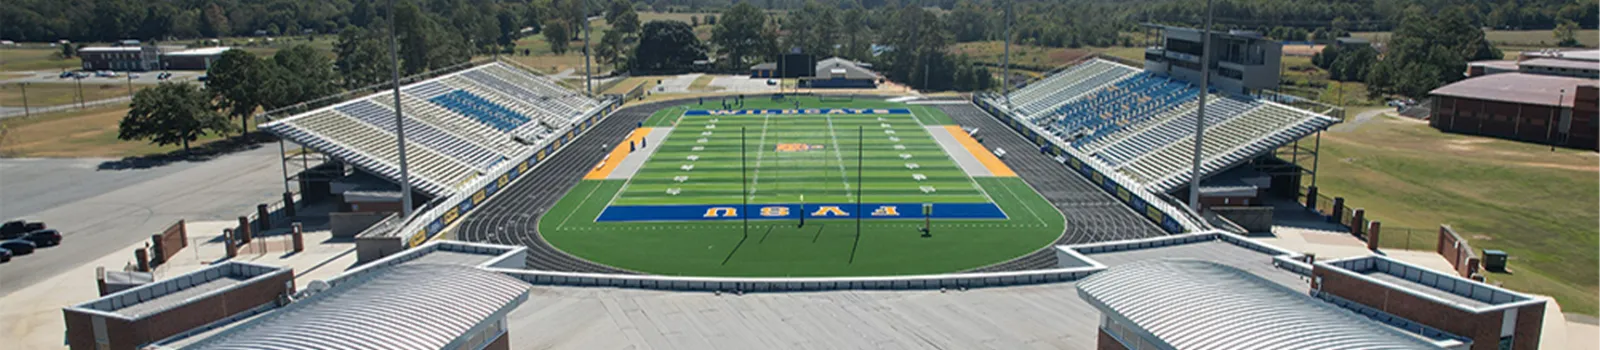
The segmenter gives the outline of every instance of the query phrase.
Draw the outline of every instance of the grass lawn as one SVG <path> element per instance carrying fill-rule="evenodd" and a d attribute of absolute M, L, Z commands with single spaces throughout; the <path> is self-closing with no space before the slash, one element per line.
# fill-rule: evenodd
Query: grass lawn
<path fill-rule="evenodd" d="M 924 127 L 949 121 L 934 109 L 912 108 L 914 115 L 679 116 L 687 109 L 721 108 L 720 99 L 713 105 L 666 109 L 649 119 L 646 126 L 676 125 L 671 135 L 630 180 L 584 180 L 539 221 L 541 233 L 563 251 L 606 264 L 650 273 L 726 276 L 837 276 L 940 273 L 959 271 L 1004 261 L 1039 249 L 1058 237 L 1063 229 L 1063 217 L 1021 179 L 1014 177 L 968 177 L 930 136 Z M 1006 219 L 935 219 L 932 238 L 920 238 L 920 214 L 900 209 L 901 220 L 868 219 L 858 237 L 854 219 L 825 219 L 813 212 L 802 228 L 796 218 L 766 219 L 753 214 L 748 237 L 740 221 L 596 222 L 608 205 L 708 204 L 738 206 L 743 197 L 739 148 L 744 147 L 750 173 L 751 202 L 761 206 L 798 205 L 800 195 L 805 193 L 808 214 L 824 203 L 850 203 L 859 189 L 868 208 L 879 208 L 871 203 L 994 203 L 1006 213 Z M 828 102 L 804 99 L 801 108 L 921 107 L 878 101 Z M 791 103 L 748 98 L 743 109 L 794 107 Z M 859 152 L 872 159 L 862 167 L 864 184 L 855 182 L 856 162 L 846 156 Z M 872 131 L 858 143 L 857 127 Z M 743 146 L 737 136 L 739 126 L 747 128 Z M 856 214 L 853 205 L 839 205 L 839 209 Z M 913 160 L 921 166 L 913 169 L 902 164 Z M 685 170 L 683 165 L 689 157 L 695 167 Z M 751 207 L 751 211 L 767 214 L 775 212 Z M 938 191 L 926 192 L 921 186 L 932 186 Z"/>
<path fill-rule="evenodd" d="M 69 104 L 77 102 L 79 89 L 77 84 L 69 83 L 34 83 L 26 86 L 28 105 L 35 108 Z M 92 101 L 113 98 L 124 97 L 128 95 L 128 86 L 124 84 L 109 84 L 97 83 L 82 85 L 83 100 Z M 22 107 L 24 103 L 22 94 L 24 87 L 17 84 L 0 84 L 0 106 L 15 107 Z M 151 86 L 136 84 L 132 87 L 137 90 Z"/>
<path fill-rule="evenodd" d="M 1567 312 L 1594 315 L 1599 304 L 1600 282 L 1593 270 L 1600 261 L 1594 250 L 1600 243 L 1595 224 L 1600 219 L 1599 186 L 1596 182 L 1596 152 L 1559 149 L 1552 153 L 1549 147 L 1497 139 L 1442 133 L 1417 120 L 1394 117 L 1379 117 L 1348 132 L 1330 132 L 1323 134 L 1319 186 L 1323 194 L 1345 197 L 1349 206 L 1366 209 L 1370 218 L 1383 221 L 1384 246 L 1427 249 L 1435 244 L 1438 224 L 1450 224 L 1477 249 L 1497 249 L 1509 252 L 1511 274 L 1488 273 L 1487 280 L 1521 291 L 1554 296 Z"/>
<path fill-rule="evenodd" d="M 1083 49 L 1052 48 L 1048 47 L 1024 45 L 1013 43 L 1011 50 L 1011 61 L 1013 65 L 1048 69 L 1052 69 L 1076 60 L 1091 53 L 1089 50 Z M 965 54 L 974 61 L 996 64 L 1000 64 L 1004 55 L 1004 43 L 999 41 L 957 43 L 951 46 L 949 52 L 959 55 Z"/>
<path fill-rule="evenodd" d="M 78 58 L 58 59 L 55 55 L 61 51 L 57 48 L 2 48 L 0 52 L 0 71 L 59 71 L 65 69 L 71 70 L 80 68 L 82 64 Z"/>
<path fill-rule="evenodd" d="M 644 85 L 644 90 L 648 91 L 653 88 L 658 80 L 663 78 L 660 76 L 636 76 L 628 78 L 622 82 L 615 85 L 609 89 L 601 92 L 603 94 L 624 94 L 632 90 L 637 86 Z"/>
<path fill-rule="evenodd" d="M 7 157 L 104 157 L 115 158 L 165 153 L 181 149 L 180 145 L 158 146 L 142 141 L 123 141 L 117 139 L 118 124 L 128 111 L 126 107 L 117 107 L 58 113 L 30 118 L 8 118 L 0 121 L 0 129 L 4 130 L 3 138 L 0 138 L 0 155 Z M 222 139 L 217 135 L 208 135 L 193 143 L 190 147 L 197 147 L 207 142 Z"/>
<path fill-rule="evenodd" d="M 1506 59 L 1514 59 L 1518 51 L 1535 51 L 1540 49 L 1555 48 L 1557 42 L 1552 30 L 1492 30 L 1485 33 L 1486 38 L 1504 53 Z M 1577 30 L 1576 37 L 1583 46 L 1589 48 L 1600 47 L 1600 30 L 1591 29 Z M 1389 32 L 1357 32 L 1351 36 L 1366 38 L 1379 42 L 1387 41 L 1393 34 Z"/>

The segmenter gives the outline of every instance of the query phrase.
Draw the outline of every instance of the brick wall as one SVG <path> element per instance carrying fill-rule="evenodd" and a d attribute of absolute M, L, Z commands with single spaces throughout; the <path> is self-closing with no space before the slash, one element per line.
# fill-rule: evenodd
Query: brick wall
<path fill-rule="evenodd" d="M 483 348 L 485 350 L 510 350 L 509 341 L 509 333 L 502 333 L 499 337 L 492 341 Z"/>
<path fill-rule="evenodd" d="M 1097 343 L 1096 350 L 1128 350 L 1121 343 L 1107 333 L 1102 327 L 1097 330 Z"/>
<path fill-rule="evenodd" d="M 155 253 L 151 258 L 155 264 L 167 261 L 173 256 L 187 246 L 188 240 L 186 232 L 186 225 L 184 220 L 180 220 L 169 227 L 161 234 L 152 236 L 153 245 Z"/>
<path fill-rule="evenodd" d="M 1365 280 L 1316 266 L 1312 274 L 1320 283 L 1313 285 L 1313 288 L 1390 314 L 1471 339 L 1475 350 L 1497 350 L 1504 311 L 1475 313 L 1400 291 L 1391 289 Z M 1538 310 L 1525 310 L 1519 309 L 1514 334 L 1516 338 L 1516 349 L 1536 349 L 1540 335 L 1542 323 L 1543 303 L 1522 308 Z"/>
<path fill-rule="evenodd" d="M 1436 247 L 1436 252 L 1449 261 L 1459 276 L 1466 278 L 1470 278 L 1479 271 L 1479 259 L 1469 244 L 1456 233 L 1447 225 L 1440 225 Z"/>
<path fill-rule="evenodd" d="M 293 282 L 293 271 L 245 285 L 242 285 L 221 294 L 190 301 L 182 305 L 132 321 L 127 321 L 115 318 L 105 318 L 105 330 L 113 350 L 130 349 L 186 331 L 271 302 L 275 302 L 278 296 L 287 293 L 293 293 L 294 288 L 286 283 Z M 93 315 L 64 310 L 67 329 L 68 346 L 72 349 L 96 349 Z"/>

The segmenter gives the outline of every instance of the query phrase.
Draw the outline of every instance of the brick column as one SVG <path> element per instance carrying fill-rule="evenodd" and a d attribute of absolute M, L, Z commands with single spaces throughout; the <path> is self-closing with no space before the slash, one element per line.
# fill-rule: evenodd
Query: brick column
<path fill-rule="evenodd" d="M 302 226 L 301 222 L 295 222 L 291 224 L 292 232 L 291 230 L 293 245 L 294 252 L 302 252 L 304 249 Z"/>
<path fill-rule="evenodd" d="M 100 296 L 104 296 L 107 294 L 108 288 L 106 281 L 106 277 L 105 268 L 102 266 L 96 268 L 96 275 L 98 292 Z"/>
<path fill-rule="evenodd" d="M 238 229 L 235 233 L 237 234 L 237 240 L 242 244 L 249 244 L 252 238 L 251 226 L 247 217 L 245 216 L 239 216 L 237 219 L 239 224 Z"/>
<path fill-rule="evenodd" d="M 1365 228 L 1361 224 L 1364 219 L 1365 214 L 1363 208 L 1354 209 L 1350 225 L 1350 232 L 1355 235 L 1360 236 L 1363 234 Z"/>
<path fill-rule="evenodd" d="M 134 252 L 136 260 L 137 270 L 141 272 L 149 272 L 150 270 L 148 251 L 142 248 L 136 248 Z"/>
<path fill-rule="evenodd" d="M 272 226 L 269 209 L 267 204 L 258 204 L 257 209 L 259 231 L 256 232 L 264 232 L 271 229 Z"/>
<path fill-rule="evenodd" d="M 287 191 L 283 193 L 284 211 L 288 217 L 293 217 L 297 216 L 295 204 L 292 192 L 287 192 Z"/>
<path fill-rule="evenodd" d="M 154 253 L 151 262 L 154 265 L 159 265 L 164 262 L 166 254 L 166 246 L 165 248 L 162 241 L 165 236 L 157 234 L 158 235 L 151 235 L 151 249 Z"/>
<path fill-rule="evenodd" d="M 238 244 L 235 239 L 235 234 L 234 229 L 228 228 L 223 230 L 223 236 L 225 244 L 226 254 L 227 259 L 237 256 Z"/>
<path fill-rule="evenodd" d="M 1381 221 L 1375 221 L 1377 220 L 1371 222 L 1367 234 L 1367 249 L 1373 251 L 1377 251 L 1379 248 L 1380 235 Z"/>
<path fill-rule="evenodd" d="M 1312 211 L 1316 211 L 1317 207 L 1317 199 L 1319 194 L 1318 187 L 1314 186 L 1310 186 L 1308 189 L 1307 196 L 1305 200 L 1305 207 Z"/>
<path fill-rule="evenodd" d="M 1342 217 L 1342 213 L 1344 209 L 1344 198 L 1340 197 L 1335 197 L 1334 199 L 1332 211 L 1331 210 L 1332 215 L 1330 217 L 1332 222 L 1339 223 Z"/>

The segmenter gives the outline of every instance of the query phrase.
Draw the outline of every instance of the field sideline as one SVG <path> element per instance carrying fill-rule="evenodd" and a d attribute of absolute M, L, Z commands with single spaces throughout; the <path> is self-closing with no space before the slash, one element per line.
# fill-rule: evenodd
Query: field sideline
<path fill-rule="evenodd" d="M 874 100 L 825 102 L 801 96 L 802 108 L 908 108 L 912 114 L 876 115 L 683 116 L 685 109 L 722 109 L 722 99 L 708 99 L 705 103 L 661 110 L 643 124 L 658 127 L 677 125 L 664 143 L 650 146 L 655 152 L 631 178 L 581 181 L 538 222 L 544 238 L 563 251 L 595 262 L 647 273 L 722 276 L 847 276 L 949 273 L 995 264 L 1044 248 L 1064 232 L 1063 216 L 1017 176 L 969 176 L 929 135 L 928 126 L 943 132 L 950 119 L 935 109 Z M 1005 219 L 934 219 L 931 237 L 921 237 L 922 215 L 913 208 L 899 209 L 900 220 L 864 219 L 858 236 L 854 217 L 810 216 L 802 227 L 797 216 L 764 219 L 752 214 L 748 230 L 739 220 L 622 222 L 595 221 L 608 206 L 708 204 L 738 206 L 745 198 L 756 204 L 797 204 L 802 193 L 808 203 L 851 203 L 859 190 L 863 203 L 950 203 L 998 206 Z M 745 127 L 745 158 L 752 195 L 741 199 L 738 126 Z M 793 108 L 792 100 L 780 102 L 747 98 L 742 109 Z M 857 215 L 872 209 L 837 204 L 838 214 Z M 857 182 L 856 152 L 863 153 L 862 182 Z M 908 170 L 909 161 L 921 166 Z"/>

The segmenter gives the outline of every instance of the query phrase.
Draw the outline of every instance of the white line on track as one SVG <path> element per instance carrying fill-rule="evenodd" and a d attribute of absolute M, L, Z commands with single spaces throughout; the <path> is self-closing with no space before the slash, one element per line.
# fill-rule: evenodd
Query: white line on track
<path fill-rule="evenodd" d="M 838 165 L 841 172 L 841 180 L 844 185 L 847 201 L 854 202 L 854 195 L 851 191 L 842 156 L 837 138 L 832 121 L 831 114 L 828 115 L 826 115 L 829 129 L 829 133 L 832 139 L 834 146 L 834 152 L 838 161 Z M 863 145 L 858 145 L 858 147 L 863 147 Z"/>

